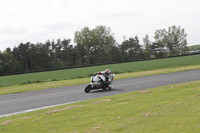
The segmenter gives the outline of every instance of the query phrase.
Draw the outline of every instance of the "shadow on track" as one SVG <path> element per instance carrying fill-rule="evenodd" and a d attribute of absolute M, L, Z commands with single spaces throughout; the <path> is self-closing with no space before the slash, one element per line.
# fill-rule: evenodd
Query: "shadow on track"
<path fill-rule="evenodd" d="M 88 93 L 104 93 L 116 91 L 125 91 L 122 89 L 111 88 L 113 89 L 109 89 L 103 90 L 101 89 L 97 90 L 93 90 Z"/>

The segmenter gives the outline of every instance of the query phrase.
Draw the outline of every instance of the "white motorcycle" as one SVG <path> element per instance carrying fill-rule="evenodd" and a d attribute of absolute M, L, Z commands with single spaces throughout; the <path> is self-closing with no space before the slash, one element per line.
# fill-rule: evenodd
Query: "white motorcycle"
<path fill-rule="evenodd" d="M 91 83 L 85 88 L 85 92 L 87 93 L 91 91 L 92 90 L 101 89 L 106 90 L 108 87 L 110 82 L 112 82 L 112 81 L 114 78 L 115 74 L 110 74 L 110 77 L 111 81 L 110 81 L 107 79 L 106 78 L 106 77 L 101 74 L 98 74 L 94 76 L 91 76 Z"/>

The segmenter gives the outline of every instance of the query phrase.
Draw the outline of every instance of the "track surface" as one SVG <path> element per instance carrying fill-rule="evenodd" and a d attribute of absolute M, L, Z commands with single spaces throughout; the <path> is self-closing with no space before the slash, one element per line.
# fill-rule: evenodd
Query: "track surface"
<path fill-rule="evenodd" d="M 0 117 L 4 116 L 4 115 L 22 111 L 27 110 L 49 106 L 60 104 L 73 102 L 86 100 L 95 98 L 124 93 L 151 88 L 166 85 L 179 83 L 193 81 L 200 80 L 200 70 L 192 70 L 194 71 L 189 71 L 181 72 L 166 74 L 149 76 L 143 77 L 133 78 L 129 79 L 117 80 L 113 82 L 113 89 L 104 91 L 100 90 L 96 91 L 92 91 L 89 93 L 85 93 L 84 90 L 87 84 L 71 86 L 67 87 L 55 88 L 28 92 L 12 94 L 5 95 L 1 95 L 0 98 Z"/>

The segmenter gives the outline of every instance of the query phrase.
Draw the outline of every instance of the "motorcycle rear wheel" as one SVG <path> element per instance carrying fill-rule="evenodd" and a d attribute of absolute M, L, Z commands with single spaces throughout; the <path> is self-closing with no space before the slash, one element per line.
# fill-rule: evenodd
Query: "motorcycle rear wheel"
<path fill-rule="evenodd" d="M 90 84 L 85 88 L 84 92 L 85 90 L 85 93 L 87 93 L 92 90 L 92 88 Z"/>

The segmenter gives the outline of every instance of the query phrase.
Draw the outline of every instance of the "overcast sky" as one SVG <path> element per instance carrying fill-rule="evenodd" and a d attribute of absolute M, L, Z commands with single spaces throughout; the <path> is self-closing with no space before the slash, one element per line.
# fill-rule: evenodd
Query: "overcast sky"
<path fill-rule="evenodd" d="M 4 50 L 8 47 L 12 48 L 19 45 L 22 42 L 30 42 L 34 43 L 43 41 L 61 38 L 72 39 L 72 44 L 74 44 L 73 40 L 75 31 L 79 31 L 83 28 L 87 26 L 92 29 L 99 25 L 103 25 L 110 28 L 117 42 L 120 43 L 123 41 L 123 36 L 127 38 L 138 36 L 141 44 L 146 34 L 148 34 L 151 40 L 154 41 L 153 37 L 156 30 L 161 29 L 166 29 L 173 25 L 180 26 L 185 29 L 185 30 L 188 35 L 188 44 L 191 45 L 200 44 L 200 0 L 0 0 L 0 51 Z"/>

